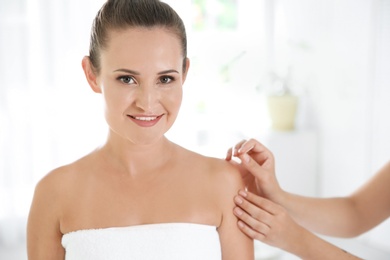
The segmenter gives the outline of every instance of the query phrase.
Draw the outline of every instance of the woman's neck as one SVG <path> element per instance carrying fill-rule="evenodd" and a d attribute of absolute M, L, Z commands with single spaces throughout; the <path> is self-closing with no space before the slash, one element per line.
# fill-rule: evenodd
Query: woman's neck
<path fill-rule="evenodd" d="M 113 167 L 114 171 L 124 175 L 128 175 L 135 178 L 141 175 L 146 175 L 162 168 L 171 159 L 176 145 L 170 141 L 164 136 L 157 140 L 149 143 L 138 144 L 120 137 L 114 134 L 110 133 L 107 139 L 107 141 L 100 150 L 108 167 Z"/>

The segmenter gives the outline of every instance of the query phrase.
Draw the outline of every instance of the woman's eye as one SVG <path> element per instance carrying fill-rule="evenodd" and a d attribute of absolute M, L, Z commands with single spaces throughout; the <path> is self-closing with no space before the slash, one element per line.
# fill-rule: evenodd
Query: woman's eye
<path fill-rule="evenodd" d="M 130 84 L 134 83 L 134 79 L 130 76 L 122 76 L 118 78 L 120 79 L 119 80 L 124 83 L 126 84 Z"/>
<path fill-rule="evenodd" d="M 170 83 L 173 79 L 172 77 L 168 76 L 164 76 L 160 78 L 160 82 L 164 84 L 166 84 Z"/>

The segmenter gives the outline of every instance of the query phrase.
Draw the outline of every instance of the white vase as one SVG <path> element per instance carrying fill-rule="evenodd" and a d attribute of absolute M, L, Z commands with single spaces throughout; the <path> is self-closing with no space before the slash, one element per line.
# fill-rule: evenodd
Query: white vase
<path fill-rule="evenodd" d="M 272 129 L 279 131 L 291 131 L 295 129 L 295 122 L 298 104 L 298 97 L 293 95 L 287 94 L 282 95 L 274 95 L 268 96 L 267 100 L 269 113 L 272 125 Z"/>

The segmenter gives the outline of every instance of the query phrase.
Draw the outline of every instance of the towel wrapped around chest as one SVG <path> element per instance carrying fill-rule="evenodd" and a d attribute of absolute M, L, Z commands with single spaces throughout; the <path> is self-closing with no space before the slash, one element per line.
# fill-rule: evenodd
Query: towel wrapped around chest
<path fill-rule="evenodd" d="M 62 244 L 66 252 L 65 259 L 70 260 L 161 260 L 221 260 L 221 248 L 218 233 L 215 226 L 189 223 L 163 223 L 161 224 L 152 224 L 122 227 L 80 230 L 64 234 L 62 238 Z"/>

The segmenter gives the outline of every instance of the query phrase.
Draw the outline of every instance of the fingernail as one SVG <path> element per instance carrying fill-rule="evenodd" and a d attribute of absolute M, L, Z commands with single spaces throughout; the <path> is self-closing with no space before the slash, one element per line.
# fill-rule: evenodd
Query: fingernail
<path fill-rule="evenodd" d="M 242 190 L 240 190 L 239 193 L 241 196 L 246 197 L 247 197 L 247 192 L 246 192 Z"/>
<path fill-rule="evenodd" d="M 240 228 L 244 228 L 244 225 L 242 221 L 238 221 L 238 224 Z"/>
<path fill-rule="evenodd" d="M 248 152 L 254 148 L 254 145 L 252 145 L 249 149 L 248 148 L 246 152 Z M 243 152 L 243 147 L 241 147 L 238 151 L 239 153 Z"/>
<path fill-rule="evenodd" d="M 231 154 L 233 154 L 233 150 L 231 148 L 227 151 L 226 156 L 226 158 L 231 157 Z"/>
<path fill-rule="evenodd" d="M 240 208 L 235 208 L 234 212 L 237 213 L 235 214 L 241 216 L 243 214 L 242 210 L 238 209 Z"/>
<path fill-rule="evenodd" d="M 242 204 L 243 202 L 243 200 L 238 196 L 235 197 L 235 202 L 238 204 Z"/>

